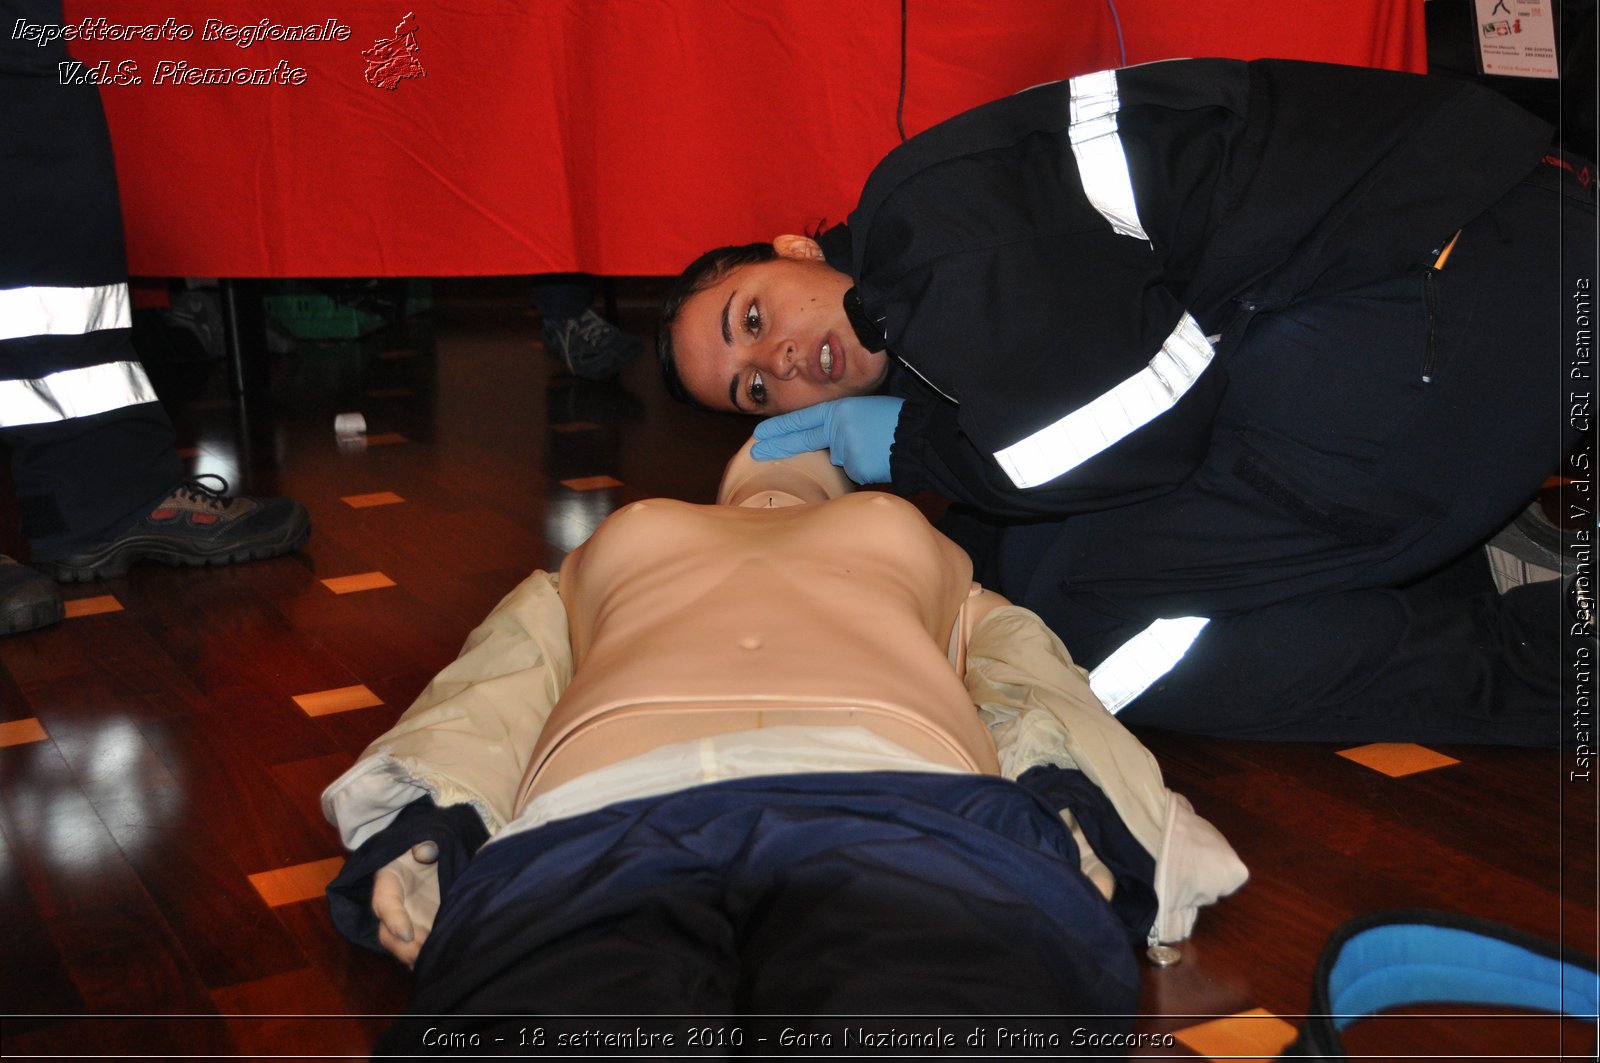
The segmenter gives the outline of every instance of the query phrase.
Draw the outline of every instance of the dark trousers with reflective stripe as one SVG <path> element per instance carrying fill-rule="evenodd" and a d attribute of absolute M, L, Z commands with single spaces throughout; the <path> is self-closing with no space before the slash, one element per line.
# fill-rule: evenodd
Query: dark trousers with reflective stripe
<path fill-rule="evenodd" d="M 6 230 L 0 241 L 0 290 L 36 287 L 90 287 L 127 282 L 125 251 L 111 144 L 96 87 L 58 84 L 57 63 L 67 58 L 65 50 L 12 39 L 9 30 L 0 34 L 0 212 Z M 146 402 L 90 416 L 0 428 L 0 443 L 9 448 L 23 531 L 35 560 L 64 557 L 112 537 L 166 495 L 183 478 L 171 424 L 159 403 Z M 106 329 L 83 335 L 30 335 L 0 340 L 0 380 L 37 380 L 62 370 L 135 359 L 130 329 Z M 22 3 L 19 12 L 42 24 L 62 22 L 60 2 Z"/>
<path fill-rule="evenodd" d="M 1177 666 L 1121 714 L 1127 721 L 1254 737 L 1356 740 L 1415 739 L 1535 743 L 1555 736 L 1562 668 L 1558 587 L 1499 597 L 1488 584 L 1479 547 L 1518 513 L 1573 446 L 1576 431 L 1565 409 L 1575 324 L 1572 296 L 1595 277 L 1593 201 L 1581 188 L 1560 186 L 1561 171 L 1547 165 L 1466 228 L 1445 265 L 1269 309 L 1255 316 L 1238 347 L 1218 359 L 1228 385 L 1205 462 L 1181 488 L 1146 503 L 1001 533 L 998 543 L 962 533 L 989 584 L 1042 614 L 1081 664 L 1091 668 L 1158 617 L 1205 616 L 1213 619 Z"/>

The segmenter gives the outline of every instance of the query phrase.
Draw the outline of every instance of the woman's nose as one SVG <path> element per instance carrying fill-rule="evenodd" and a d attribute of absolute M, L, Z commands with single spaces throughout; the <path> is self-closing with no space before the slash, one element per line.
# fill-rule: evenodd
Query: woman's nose
<path fill-rule="evenodd" d="M 771 351 L 769 372 L 782 379 L 786 379 L 794 375 L 797 370 L 798 352 L 795 342 L 787 340 L 780 340 L 774 344 Z"/>

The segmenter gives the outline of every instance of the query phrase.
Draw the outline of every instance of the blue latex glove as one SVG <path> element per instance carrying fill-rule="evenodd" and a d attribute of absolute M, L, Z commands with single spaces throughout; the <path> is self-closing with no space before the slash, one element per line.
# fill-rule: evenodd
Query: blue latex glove
<path fill-rule="evenodd" d="M 904 399 L 886 396 L 856 396 L 829 401 L 767 419 L 756 426 L 751 456 L 759 460 L 771 460 L 823 449 L 829 450 L 831 463 L 844 469 L 852 480 L 861 484 L 890 482 L 890 453 Z"/>

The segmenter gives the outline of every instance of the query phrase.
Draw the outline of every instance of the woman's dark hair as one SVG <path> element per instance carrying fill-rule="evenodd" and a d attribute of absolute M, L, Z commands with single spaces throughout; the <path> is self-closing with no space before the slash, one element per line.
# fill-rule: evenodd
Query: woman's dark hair
<path fill-rule="evenodd" d="M 717 284 L 732 270 L 741 266 L 777 259 L 778 255 L 772 243 L 751 243 L 720 247 L 702 254 L 688 266 L 674 283 L 663 302 L 657 339 L 657 358 L 666 389 L 672 397 L 689 405 L 704 409 L 708 408 L 687 391 L 678 372 L 672 338 L 672 327 L 685 302 L 694 295 Z"/>

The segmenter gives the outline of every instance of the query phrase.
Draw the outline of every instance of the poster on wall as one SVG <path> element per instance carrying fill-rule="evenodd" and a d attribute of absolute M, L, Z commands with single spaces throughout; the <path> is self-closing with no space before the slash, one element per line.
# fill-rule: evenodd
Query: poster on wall
<path fill-rule="evenodd" d="M 1559 77 L 1559 64 L 1556 50 L 1553 0 L 1474 0 L 1477 19 L 1476 34 L 1481 69 L 1483 74 L 1552 79 Z"/>

